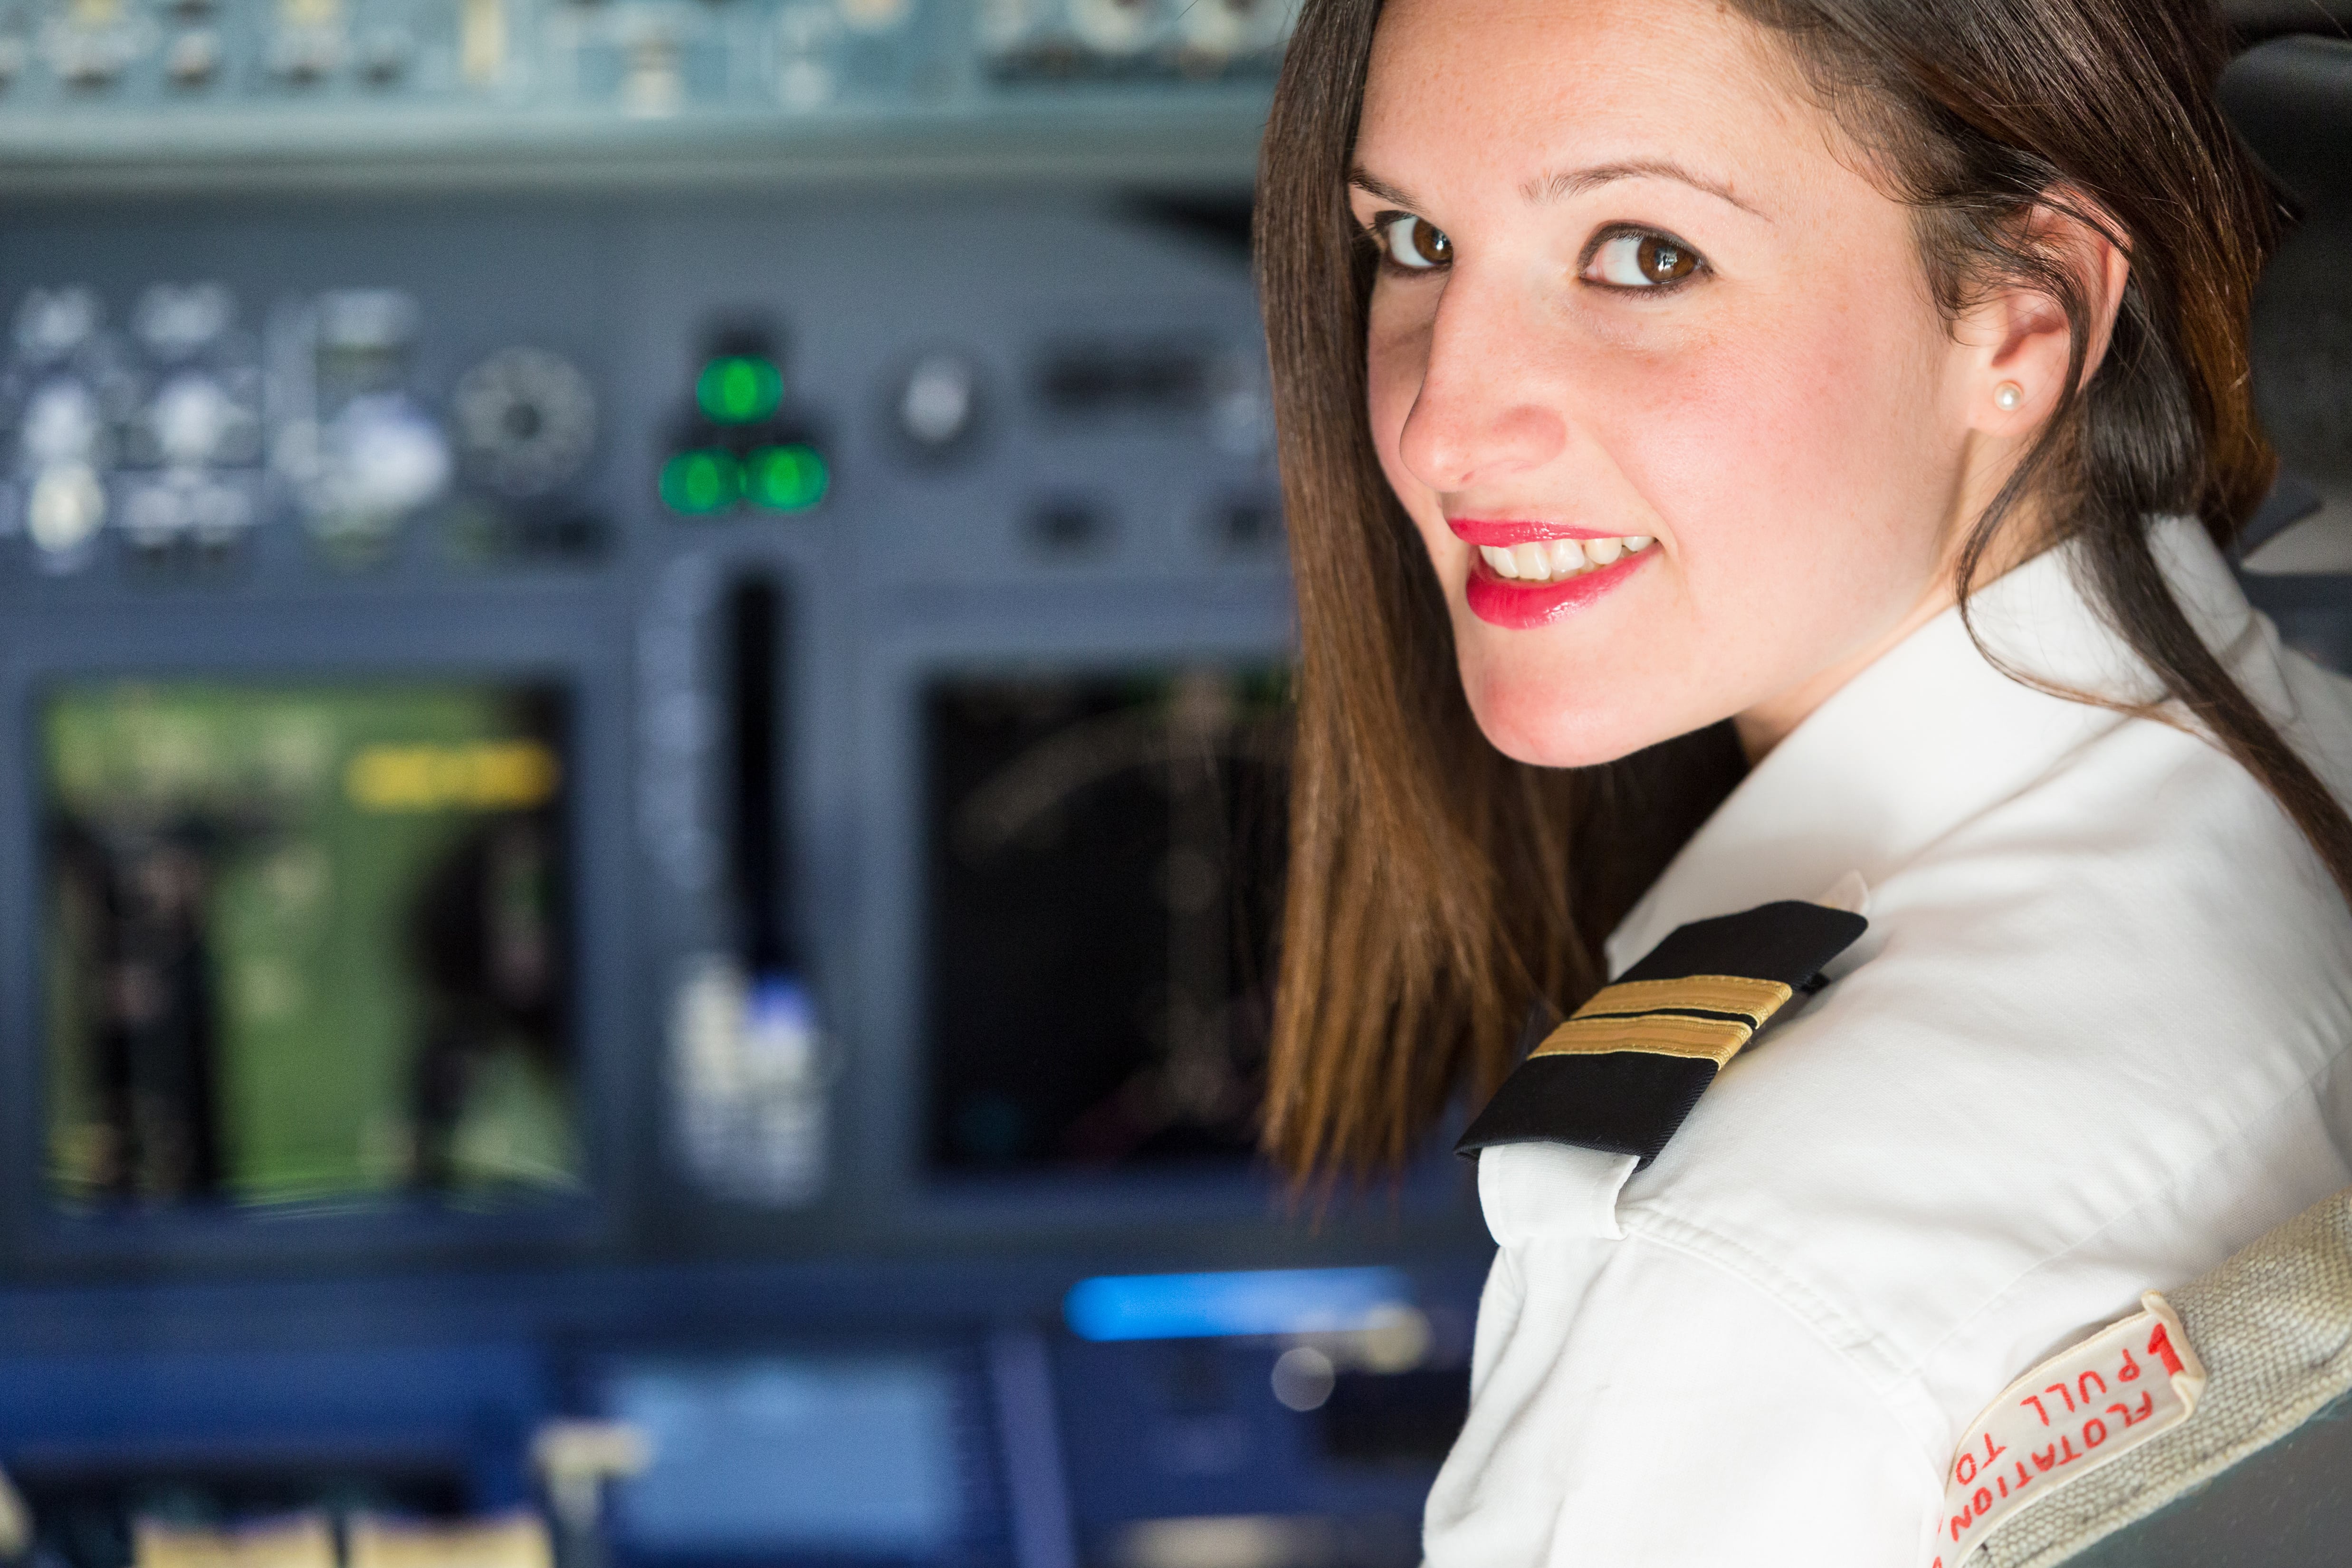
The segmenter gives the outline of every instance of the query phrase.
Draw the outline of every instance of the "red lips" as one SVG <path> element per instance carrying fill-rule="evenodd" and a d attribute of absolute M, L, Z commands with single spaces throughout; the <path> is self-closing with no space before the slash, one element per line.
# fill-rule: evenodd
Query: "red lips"
<path fill-rule="evenodd" d="M 1586 540 L 1616 537 L 1600 531 L 1533 521 L 1449 518 L 1447 523 L 1456 536 L 1474 546 L 1507 547 L 1525 542 L 1538 542 L 1561 539 Z"/>
<path fill-rule="evenodd" d="M 1472 613 L 1488 623 L 1507 629 L 1535 629 L 1553 624 L 1609 594 L 1662 552 L 1654 542 L 1635 554 L 1626 555 L 1609 566 L 1590 570 L 1560 582 L 1530 584 L 1501 578 L 1475 552 L 1465 595 Z M 1548 537 L 1610 537 L 1585 533 L 1555 533 Z M 1496 544 L 1528 542 L 1525 537 L 1514 540 L 1494 539 Z"/>

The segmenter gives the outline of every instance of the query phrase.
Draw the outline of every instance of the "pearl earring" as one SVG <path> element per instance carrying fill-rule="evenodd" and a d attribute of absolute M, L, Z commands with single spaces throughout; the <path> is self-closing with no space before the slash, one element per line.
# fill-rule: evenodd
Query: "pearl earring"
<path fill-rule="evenodd" d="M 2013 412 L 2021 406 L 2024 397 L 2023 387 L 2015 382 L 2002 382 L 1996 389 L 1993 395 L 1996 405 L 2004 412 Z"/>

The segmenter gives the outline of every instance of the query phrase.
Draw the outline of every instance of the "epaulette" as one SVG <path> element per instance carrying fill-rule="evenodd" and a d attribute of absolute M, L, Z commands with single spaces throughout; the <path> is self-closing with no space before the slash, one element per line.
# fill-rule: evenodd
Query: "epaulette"
<path fill-rule="evenodd" d="M 1798 992 L 1816 988 L 1822 970 L 1868 928 L 1859 914 L 1807 902 L 1784 901 L 1681 927 L 1564 1021 L 1545 1003 L 1529 1016 L 1529 1034 L 1542 1037 L 1460 1139 L 1456 1152 L 1468 1156 L 1491 1146 L 1526 1142 L 1568 1143 L 1614 1154 L 1633 1154 L 1644 1167 L 1662 1151 L 1718 1073 Z"/>

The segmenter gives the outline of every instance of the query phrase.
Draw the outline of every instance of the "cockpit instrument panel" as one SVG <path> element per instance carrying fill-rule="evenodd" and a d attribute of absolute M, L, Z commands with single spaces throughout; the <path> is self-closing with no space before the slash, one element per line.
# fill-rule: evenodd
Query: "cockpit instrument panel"
<path fill-rule="evenodd" d="M 500 164 L 604 170 L 634 164 L 712 175 L 833 163 L 950 164 L 1007 155 L 1145 157 L 1244 177 L 1295 6 L 1289 0 L 37 0 L 0 8 L 0 179 L 125 177 L 168 183 L 199 170 L 213 183 L 247 183 L 292 170 L 425 169 L 427 181 Z"/>

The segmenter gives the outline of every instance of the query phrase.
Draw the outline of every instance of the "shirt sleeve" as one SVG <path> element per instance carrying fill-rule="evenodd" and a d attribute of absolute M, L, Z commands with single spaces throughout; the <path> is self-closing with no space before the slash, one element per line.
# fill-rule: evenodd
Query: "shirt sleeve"
<path fill-rule="evenodd" d="M 1481 1306 L 1470 1417 L 1431 1495 L 1425 1542 L 1428 1568 L 1923 1568 L 1927 1527 L 1940 1501 L 1938 1462 L 1923 1454 L 1857 1371 L 1780 1304 L 1738 1275 L 1635 1233 L 1616 1240 L 1557 1237 L 1506 1248 L 1497 1256 Z"/>

